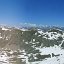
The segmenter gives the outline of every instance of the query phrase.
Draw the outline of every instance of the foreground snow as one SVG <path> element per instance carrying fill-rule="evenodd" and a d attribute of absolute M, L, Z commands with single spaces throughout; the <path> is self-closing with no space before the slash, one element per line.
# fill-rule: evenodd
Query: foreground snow
<path fill-rule="evenodd" d="M 61 49 L 61 47 L 54 45 L 56 46 L 50 47 L 36 48 L 37 50 L 38 48 L 41 53 L 39 54 L 43 55 L 47 55 L 50 54 L 51 56 L 51 57 L 43 59 L 42 60 L 42 61 L 29 62 L 28 59 L 27 55 L 26 57 L 25 55 L 26 55 L 25 51 L 21 51 L 19 52 L 23 52 L 24 55 L 20 55 L 16 56 L 18 58 L 25 58 L 21 60 L 24 62 L 25 60 L 26 64 L 64 64 L 64 49 Z M 10 60 L 8 60 L 12 58 L 16 57 L 12 55 L 14 52 L 11 50 L 12 51 L 8 52 L 9 53 L 13 56 L 7 56 L 7 53 L 5 51 L 2 51 L 0 54 L 0 63 L 3 64 L 10 64 Z M 59 55 L 57 56 L 52 56 L 52 52 L 54 55 Z M 16 52 L 16 51 L 15 50 L 15 52 Z M 3 54 L 2 55 L 2 53 L 3 53 Z M 12 63 L 11 62 L 11 64 L 12 64 Z"/>
<path fill-rule="evenodd" d="M 41 51 L 41 55 L 42 55 L 46 54 L 44 55 L 50 54 L 51 56 L 51 58 L 46 58 L 41 61 L 32 62 L 31 64 L 64 64 L 64 50 L 62 49 L 58 46 L 53 46 L 55 47 L 51 47 L 41 48 L 36 48 L 39 49 Z M 52 57 L 52 53 L 56 55 L 60 55 L 58 56 L 56 56 Z"/>
<path fill-rule="evenodd" d="M 48 58 L 44 60 L 36 62 L 32 62 L 32 64 L 64 64 L 64 56 L 62 55 L 58 57 L 56 57 Z"/>

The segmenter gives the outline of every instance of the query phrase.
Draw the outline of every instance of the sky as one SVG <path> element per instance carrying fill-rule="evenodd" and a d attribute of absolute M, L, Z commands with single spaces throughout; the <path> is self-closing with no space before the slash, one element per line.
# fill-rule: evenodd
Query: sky
<path fill-rule="evenodd" d="M 50 25 L 55 25 L 64 26 L 64 0 L 0 0 L 0 24 L 15 25 L 17 25 L 18 23 L 18 25 L 22 23 L 30 23 L 35 24 Z"/>

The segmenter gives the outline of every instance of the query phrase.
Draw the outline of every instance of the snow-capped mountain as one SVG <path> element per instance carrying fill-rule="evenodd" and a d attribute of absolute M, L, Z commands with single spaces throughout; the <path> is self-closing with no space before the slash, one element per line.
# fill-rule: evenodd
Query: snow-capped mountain
<path fill-rule="evenodd" d="M 1 26 L 0 29 L 0 50 L 3 51 L 1 50 L 6 51 L 1 53 L 5 53 L 3 55 L 7 57 L 4 58 L 8 59 L 6 58 L 10 59 L 11 58 L 7 55 L 11 55 L 12 57 L 21 58 L 24 63 L 22 64 L 63 64 L 64 62 L 63 63 L 64 55 L 64 28 L 62 27 L 53 27 L 55 26 L 50 27 L 46 26 L 48 27 L 41 27 L 43 26 L 39 27 L 27 27 L 29 28 L 23 27 L 19 28 L 13 27 Z M 0 55 L 3 57 L 2 54 Z M 20 60 L 19 58 L 18 62 Z M 8 63 L 6 64 L 11 64 L 9 63 Z M 15 56 L 12 56 L 13 55 Z"/>

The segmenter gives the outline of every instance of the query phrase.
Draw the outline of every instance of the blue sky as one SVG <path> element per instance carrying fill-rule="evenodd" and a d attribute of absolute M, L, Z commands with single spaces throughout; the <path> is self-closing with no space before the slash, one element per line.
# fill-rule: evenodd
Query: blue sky
<path fill-rule="evenodd" d="M 55 25 L 64 26 L 64 0 L 0 0 L 0 24 L 6 24 L 11 25 L 9 24 L 14 25 L 15 25 L 23 23 L 30 23 L 35 24 L 50 25 Z"/>

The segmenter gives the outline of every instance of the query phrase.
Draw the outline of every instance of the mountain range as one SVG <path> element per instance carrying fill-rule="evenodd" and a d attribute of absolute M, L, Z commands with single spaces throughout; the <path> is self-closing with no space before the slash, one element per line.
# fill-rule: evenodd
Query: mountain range
<path fill-rule="evenodd" d="M 0 29 L 0 47 L 1 51 L 2 49 L 6 50 L 4 49 L 11 50 L 16 51 L 14 50 L 18 51 L 16 50 L 22 50 L 20 51 L 24 50 L 28 58 L 29 63 L 30 62 L 43 61 L 45 59 L 51 58 L 58 57 L 61 55 L 63 55 L 64 47 L 64 27 L 57 27 L 53 26 L 51 27 L 49 26 L 45 27 L 39 26 L 41 27 L 20 27 L 22 28 L 13 27 L 1 26 Z"/>

